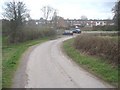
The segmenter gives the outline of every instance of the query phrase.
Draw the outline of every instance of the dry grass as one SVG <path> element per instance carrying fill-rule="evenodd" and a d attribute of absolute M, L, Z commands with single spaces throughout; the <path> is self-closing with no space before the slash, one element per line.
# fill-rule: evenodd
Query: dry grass
<path fill-rule="evenodd" d="M 80 51 L 85 53 L 89 55 L 93 55 L 98 56 L 104 59 L 107 59 L 109 63 L 113 64 L 114 65 L 118 65 L 118 55 L 119 57 L 118 48 L 118 41 L 111 38 L 106 37 L 105 35 L 105 37 L 101 36 L 103 37 L 97 36 L 92 35 L 88 34 L 83 35 L 85 34 L 81 35 L 80 35 L 77 37 L 76 38 L 74 42 L 74 45 L 76 49 L 80 50 Z"/>
<path fill-rule="evenodd" d="M 33 40 L 45 37 L 55 36 L 56 34 L 55 30 L 52 29 L 48 27 L 44 27 L 34 26 L 26 26 L 22 27 L 18 27 L 17 31 L 13 37 L 13 34 L 9 33 L 11 34 L 8 34 L 7 38 L 8 36 L 8 43 L 15 43 L 24 42 L 29 40 Z"/>
<path fill-rule="evenodd" d="M 111 84 L 115 85 L 117 88 L 118 84 L 118 73 L 119 75 L 118 71 L 118 67 L 114 67 L 110 64 L 108 64 L 106 59 L 102 60 L 104 59 L 97 57 L 92 57 L 94 56 L 84 54 L 79 52 L 79 50 L 75 49 L 75 47 L 73 45 L 74 39 L 70 39 L 70 40 L 65 41 L 63 45 L 64 50 L 69 57 L 76 62 L 83 68 L 87 70 L 98 77 L 110 83 Z"/>

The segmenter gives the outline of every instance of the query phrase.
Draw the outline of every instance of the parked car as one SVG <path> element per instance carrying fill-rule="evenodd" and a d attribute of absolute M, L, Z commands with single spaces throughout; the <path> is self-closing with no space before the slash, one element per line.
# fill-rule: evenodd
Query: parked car
<path fill-rule="evenodd" d="M 63 33 L 63 35 L 73 35 L 73 31 L 69 30 L 65 30 Z"/>
<path fill-rule="evenodd" d="M 73 30 L 72 29 L 73 33 L 81 33 L 81 30 L 78 28 Z"/>

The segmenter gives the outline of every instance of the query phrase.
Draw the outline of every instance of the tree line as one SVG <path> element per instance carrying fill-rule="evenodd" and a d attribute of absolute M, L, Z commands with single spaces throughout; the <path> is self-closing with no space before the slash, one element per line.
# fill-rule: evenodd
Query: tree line
<path fill-rule="evenodd" d="M 4 11 L 3 15 L 5 19 L 2 20 L 2 32 L 4 37 L 5 35 L 8 39 L 8 42 L 11 43 L 16 43 L 25 41 L 38 38 L 40 37 L 49 36 L 54 34 L 55 36 L 55 31 L 57 24 L 57 10 L 49 6 L 44 6 L 41 10 L 43 14 L 43 17 L 45 21 L 45 25 L 44 27 L 34 26 L 30 26 L 25 24 L 26 19 L 27 20 L 30 20 L 31 17 L 30 16 L 29 11 L 26 6 L 24 2 L 18 1 L 19 2 L 15 1 L 11 1 L 13 2 L 9 2 L 5 4 Z M 114 14 L 113 20 L 114 20 L 116 26 L 120 29 L 119 27 L 120 23 L 120 1 L 119 1 L 115 3 L 115 5 L 112 10 Z M 53 24 L 54 29 L 47 25 L 48 24 L 47 22 L 50 17 L 53 17 L 51 18 L 54 22 L 54 26 Z M 88 19 L 84 16 L 82 17 L 80 18 L 83 18 Z"/>
<path fill-rule="evenodd" d="M 32 26 L 32 27 L 25 24 L 26 19 L 27 20 L 30 20 L 30 16 L 29 11 L 26 6 L 24 2 L 18 1 L 19 2 L 15 1 L 11 1 L 13 2 L 8 2 L 5 4 L 4 11 L 3 15 L 5 19 L 2 20 L 2 32 L 4 37 L 5 35 L 8 39 L 8 43 L 16 43 L 25 41 L 30 40 L 36 39 L 42 37 L 48 36 L 52 36 L 55 35 L 55 30 L 51 29 L 53 28 L 47 27 L 47 21 L 50 16 L 51 13 L 53 13 L 53 16 L 56 11 L 56 10 L 49 6 L 45 6 L 40 10 L 42 11 L 44 16 L 43 16 L 46 22 L 44 27 L 34 26 Z"/>

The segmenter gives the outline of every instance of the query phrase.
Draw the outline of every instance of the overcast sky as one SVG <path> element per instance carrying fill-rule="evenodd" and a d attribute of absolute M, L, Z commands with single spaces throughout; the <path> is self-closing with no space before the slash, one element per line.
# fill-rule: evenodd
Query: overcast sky
<path fill-rule="evenodd" d="M 34 19 L 39 19 L 43 16 L 41 10 L 42 7 L 48 5 L 56 9 L 57 9 L 57 11 L 58 15 L 66 19 L 68 18 L 71 19 L 80 19 L 81 16 L 84 15 L 88 17 L 88 19 L 106 19 L 111 18 L 112 20 L 113 14 L 111 10 L 114 6 L 116 4 L 114 3 L 118 0 L 18 0 L 21 1 L 25 2 L 25 3 L 27 7 L 30 11 L 31 18 Z M 11 0 L 0 0 L 0 7 L 1 5 L 0 12 L 0 18 L 2 18 L 2 17 L 1 13 L 3 12 L 2 7 L 4 7 L 4 3 L 9 1 L 13 1 Z"/>

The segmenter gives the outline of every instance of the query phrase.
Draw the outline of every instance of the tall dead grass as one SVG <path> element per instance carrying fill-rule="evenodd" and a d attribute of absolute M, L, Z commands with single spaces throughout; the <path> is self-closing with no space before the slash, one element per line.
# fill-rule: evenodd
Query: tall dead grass
<path fill-rule="evenodd" d="M 8 42 L 13 43 L 11 42 L 15 43 L 24 42 L 30 40 L 38 39 L 39 38 L 48 37 L 55 36 L 56 35 L 56 31 L 48 27 L 44 27 L 34 26 L 26 26 L 22 27 L 18 27 L 17 31 L 15 35 L 16 36 L 12 36 L 10 35 L 14 35 L 10 33 L 8 36 L 9 36 L 8 38 Z"/>
<path fill-rule="evenodd" d="M 111 38 L 100 36 L 93 35 L 87 34 L 82 34 L 84 35 L 79 35 L 79 36 L 75 38 L 74 45 L 74 47 L 82 52 L 83 52 L 89 55 L 93 55 L 101 57 L 109 61 L 109 63 L 116 65 L 118 65 L 118 56 L 120 55 L 118 51 L 118 41 Z"/>

